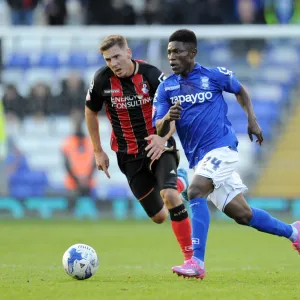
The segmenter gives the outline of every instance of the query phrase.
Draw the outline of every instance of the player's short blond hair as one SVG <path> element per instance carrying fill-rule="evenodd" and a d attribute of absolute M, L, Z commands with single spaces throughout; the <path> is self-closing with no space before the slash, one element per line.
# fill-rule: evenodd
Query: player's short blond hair
<path fill-rule="evenodd" d="M 121 35 L 109 35 L 101 42 L 100 47 L 100 51 L 102 55 L 104 51 L 105 51 L 116 45 L 117 45 L 121 48 L 128 47 L 128 45 L 127 41 L 125 37 Z"/>

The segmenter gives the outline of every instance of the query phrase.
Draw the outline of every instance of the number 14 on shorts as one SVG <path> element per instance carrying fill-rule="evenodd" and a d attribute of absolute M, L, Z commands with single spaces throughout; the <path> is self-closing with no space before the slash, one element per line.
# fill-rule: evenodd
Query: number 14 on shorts
<path fill-rule="evenodd" d="M 206 167 L 208 163 L 212 164 L 213 166 L 213 170 L 215 170 L 215 171 L 219 168 L 222 161 L 217 159 L 216 157 L 206 157 L 203 162 L 202 165 L 202 167 Z"/>

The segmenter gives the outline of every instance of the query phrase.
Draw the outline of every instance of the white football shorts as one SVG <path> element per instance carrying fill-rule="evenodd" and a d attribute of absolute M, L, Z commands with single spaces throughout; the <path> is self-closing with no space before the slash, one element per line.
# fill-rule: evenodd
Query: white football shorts
<path fill-rule="evenodd" d="M 194 168 L 194 175 L 200 175 L 212 179 L 214 186 L 214 190 L 208 197 L 220 211 L 223 211 L 226 205 L 238 194 L 246 192 L 248 189 L 243 183 L 238 173 L 235 171 L 239 160 L 239 155 L 237 151 L 233 150 L 228 147 L 220 147 L 222 148 L 217 148 L 207 153 L 204 157 Z"/>

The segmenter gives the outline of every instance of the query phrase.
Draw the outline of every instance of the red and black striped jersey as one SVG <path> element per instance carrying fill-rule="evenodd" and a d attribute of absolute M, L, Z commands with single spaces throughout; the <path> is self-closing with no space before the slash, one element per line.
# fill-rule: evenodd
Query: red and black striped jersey
<path fill-rule="evenodd" d="M 142 152 L 145 148 L 145 137 L 156 132 L 152 124 L 152 108 L 154 95 L 158 86 L 164 79 L 164 74 L 157 68 L 149 64 L 138 61 L 134 61 L 135 66 L 135 70 L 132 76 L 125 78 L 116 77 L 112 71 L 106 66 L 98 70 L 95 74 L 94 78 L 91 83 L 86 98 L 86 106 L 94 111 L 100 111 L 104 103 L 107 115 L 112 125 L 111 146 L 112 150 L 119 152 L 130 154 L 136 154 Z"/>

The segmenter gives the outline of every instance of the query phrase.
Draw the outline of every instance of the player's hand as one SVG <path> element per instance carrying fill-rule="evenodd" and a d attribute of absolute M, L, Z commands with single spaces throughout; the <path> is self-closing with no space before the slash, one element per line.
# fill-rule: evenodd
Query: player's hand
<path fill-rule="evenodd" d="M 262 144 L 263 140 L 262 130 L 257 121 L 256 118 L 249 118 L 248 121 L 248 134 L 251 141 L 253 141 L 253 135 L 255 135 L 257 139 L 256 142 L 260 145 Z"/>
<path fill-rule="evenodd" d="M 145 140 L 150 141 L 150 143 L 145 149 L 147 152 L 148 150 L 147 157 L 151 157 L 151 160 L 156 160 L 160 158 L 165 149 L 165 145 L 166 141 L 165 139 L 155 134 L 154 134 L 145 138 Z"/>
<path fill-rule="evenodd" d="M 107 155 L 104 151 L 99 151 L 101 152 L 96 152 L 94 153 L 95 157 L 96 165 L 98 169 L 104 171 L 104 172 L 109 179 L 110 177 L 110 175 L 108 171 L 109 165 L 109 159 Z"/>
<path fill-rule="evenodd" d="M 181 113 L 183 109 L 180 105 L 180 101 L 178 101 L 172 106 L 171 106 L 166 116 L 166 117 L 169 121 L 180 120 Z"/>

